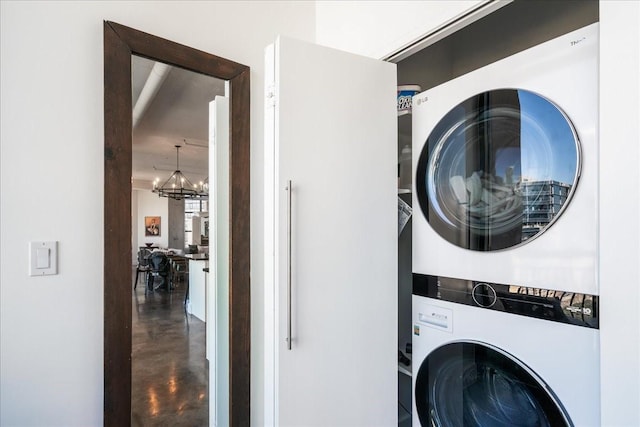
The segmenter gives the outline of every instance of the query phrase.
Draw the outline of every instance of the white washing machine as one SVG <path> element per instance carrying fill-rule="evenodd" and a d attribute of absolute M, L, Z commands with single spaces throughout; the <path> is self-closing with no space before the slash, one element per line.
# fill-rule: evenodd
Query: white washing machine
<path fill-rule="evenodd" d="M 579 427 L 600 425 L 599 398 L 599 354 L 598 299 L 589 295 L 526 287 L 416 274 L 414 279 L 413 314 L 413 426 L 513 427 L 518 426 L 557 427 L 572 426 Z"/>
<path fill-rule="evenodd" d="M 503 283 L 517 283 L 538 288 L 597 294 L 596 269 L 598 146 L 598 27 L 596 23 L 523 51 L 414 96 L 412 117 L 414 189 L 413 194 L 413 272 Z"/>

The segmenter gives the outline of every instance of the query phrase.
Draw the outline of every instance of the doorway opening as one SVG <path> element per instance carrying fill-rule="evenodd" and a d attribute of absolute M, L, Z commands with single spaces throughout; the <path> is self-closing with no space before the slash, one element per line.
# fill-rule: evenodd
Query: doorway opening
<path fill-rule="evenodd" d="M 215 342 L 216 321 L 206 311 L 206 289 L 215 289 L 214 283 L 219 280 L 214 267 L 209 275 L 202 270 L 209 267 L 209 260 L 217 259 L 216 242 L 209 246 L 209 220 L 217 217 L 212 204 L 217 182 L 209 172 L 210 139 L 209 106 L 216 97 L 225 95 L 225 80 L 132 55 L 132 99 L 133 103 L 132 156 L 132 248 L 136 275 L 133 280 L 132 323 L 132 425 L 145 425 L 149 423 L 204 425 L 227 419 L 228 401 L 222 403 L 226 410 L 219 415 L 209 401 L 218 401 L 216 377 L 209 381 L 210 374 L 217 368 L 215 353 L 210 355 L 208 342 Z M 147 226 L 148 219 L 153 221 L 154 230 Z M 227 209 L 226 197 L 220 209 Z M 220 350 L 225 352 L 229 345 L 224 344 Z"/>
<path fill-rule="evenodd" d="M 229 256 L 228 260 L 229 282 L 229 354 L 231 362 L 229 372 L 229 419 L 231 425 L 249 425 L 250 401 L 250 267 L 249 220 L 249 102 L 249 68 L 241 64 L 108 21 L 104 25 L 104 121 L 105 131 L 104 238 L 104 426 L 128 426 L 131 421 L 131 334 L 132 306 L 131 265 L 132 257 L 131 236 L 132 118 L 131 69 L 132 54 L 227 81 L 230 101 L 229 186 Z"/>

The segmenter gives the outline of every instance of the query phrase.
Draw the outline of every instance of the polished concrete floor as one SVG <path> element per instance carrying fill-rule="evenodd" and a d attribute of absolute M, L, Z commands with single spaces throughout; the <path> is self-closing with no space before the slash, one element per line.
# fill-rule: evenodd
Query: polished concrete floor
<path fill-rule="evenodd" d="M 208 364 L 205 354 L 205 323 L 185 312 L 184 308 L 185 284 L 178 282 L 171 293 L 161 290 L 145 294 L 144 286 L 139 283 L 133 295 L 132 308 L 132 426 L 208 426 Z"/>

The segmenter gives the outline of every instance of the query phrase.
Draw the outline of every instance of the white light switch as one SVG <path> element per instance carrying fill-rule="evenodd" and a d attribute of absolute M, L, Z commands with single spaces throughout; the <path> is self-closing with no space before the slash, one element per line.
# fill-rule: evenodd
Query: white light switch
<path fill-rule="evenodd" d="M 49 268 L 50 264 L 50 249 L 48 248 L 40 248 L 40 247 L 36 249 L 36 268 L 38 269 L 42 269 Z"/>
<path fill-rule="evenodd" d="M 53 275 L 57 274 L 57 241 L 50 241 L 46 242 L 42 241 L 29 242 L 29 275 L 32 276 Z"/>

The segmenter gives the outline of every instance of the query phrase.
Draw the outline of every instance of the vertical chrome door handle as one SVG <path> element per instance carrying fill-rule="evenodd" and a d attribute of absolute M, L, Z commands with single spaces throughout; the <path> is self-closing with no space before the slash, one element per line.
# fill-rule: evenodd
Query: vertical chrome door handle
<path fill-rule="evenodd" d="M 287 333 L 286 338 L 288 350 L 292 350 L 292 273 L 292 181 L 288 179 L 286 189 L 287 193 Z"/>

